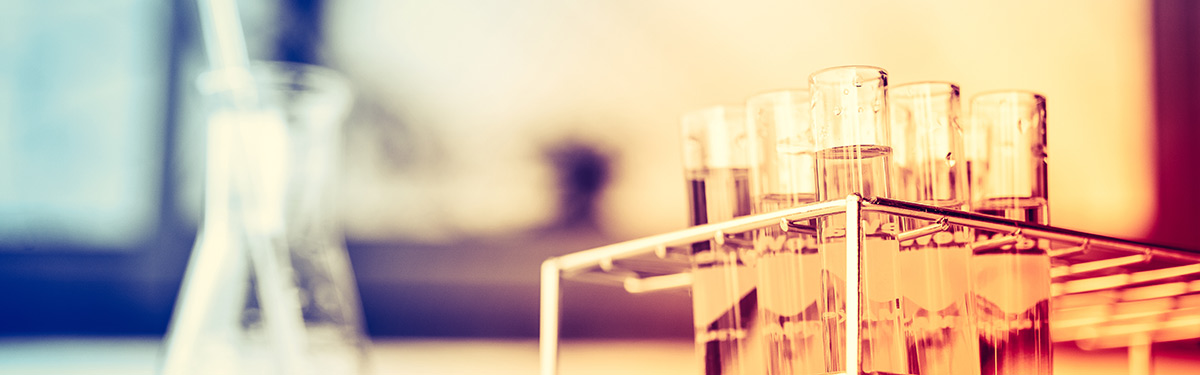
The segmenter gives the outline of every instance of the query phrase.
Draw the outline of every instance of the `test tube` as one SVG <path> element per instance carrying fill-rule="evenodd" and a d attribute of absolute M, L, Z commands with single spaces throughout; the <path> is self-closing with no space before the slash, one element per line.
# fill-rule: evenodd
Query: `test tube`
<path fill-rule="evenodd" d="M 822 290 L 819 277 L 821 264 L 815 241 L 815 232 L 806 233 L 800 230 L 784 230 L 777 225 L 752 232 L 753 248 L 758 257 L 760 317 L 763 322 L 763 336 L 766 359 L 765 374 L 813 374 L 825 372 L 821 328 L 821 313 L 818 302 Z M 754 213 L 766 213 L 816 202 L 815 145 L 811 129 L 810 96 L 806 90 L 783 90 L 753 96 L 746 101 L 750 155 L 750 194 Z"/>
<path fill-rule="evenodd" d="M 999 91 L 977 95 L 972 102 L 972 125 L 977 142 L 983 149 L 974 153 L 984 158 L 971 161 L 973 203 L 977 212 L 1040 224 L 1049 224 L 1046 152 L 1046 101 L 1042 95 L 1023 91 Z"/>
<path fill-rule="evenodd" d="M 1017 236 L 1005 245 L 986 248 L 974 247 L 972 262 L 975 289 L 978 296 L 976 309 L 982 374 L 1052 374 L 1051 344 L 1049 332 L 1050 262 L 1047 252 L 1048 246 L 1044 240 L 1035 241 Z M 1001 91 L 981 94 L 972 99 L 971 145 L 977 148 L 970 153 L 968 168 L 971 184 L 971 211 L 1034 223 L 1048 224 L 1046 145 L 1046 101 L 1042 95 L 1021 91 Z M 979 231 L 976 240 L 1004 238 L 1010 234 Z"/>
<path fill-rule="evenodd" d="M 974 300 L 971 296 L 969 264 L 971 232 L 967 227 L 952 225 L 946 229 L 922 236 L 900 239 L 899 267 L 905 271 L 900 287 L 904 300 L 904 333 L 912 372 L 924 375 L 947 374 L 966 375 L 979 373 L 979 350 L 972 311 Z M 920 82 L 896 86 L 888 90 L 889 107 L 893 141 L 896 197 L 903 200 L 962 211 L 968 201 L 963 150 L 963 134 L 959 124 L 960 98 L 958 85 L 945 82 Z M 938 223 L 903 217 L 900 221 L 903 233 L 933 226 Z"/>
<path fill-rule="evenodd" d="M 832 215 L 817 220 L 818 252 L 822 260 L 822 303 L 825 351 L 829 356 L 825 360 L 828 372 L 849 372 L 845 362 L 857 363 L 861 372 L 909 373 L 909 366 L 901 329 L 900 293 L 896 276 L 896 257 L 899 250 L 896 236 L 898 225 L 891 215 L 864 212 L 861 218 L 859 265 L 859 291 L 846 290 L 846 215 Z M 868 66 L 844 66 L 817 71 L 809 77 L 816 151 L 817 191 L 819 201 L 841 199 L 855 193 L 865 198 L 890 197 L 891 142 L 886 99 L 887 72 L 881 68 Z M 859 293 L 858 316 L 861 326 L 847 327 L 846 308 L 846 293 Z M 859 361 L 849 360 L 844 349 L 847 329 L 859 329 Z"/>
<path fill-rule="evenodd" d="M 693 310 L 697 354 L 703 375 L 748 375 L 761 373 L 762 361 L 756 275 L 752 256 L 747 234 L 737 234 L 720 244 L 713 240 L 692 244 Z M 687 113 L 682 117 L 684 166 L 688 190 L 691 225 L 721 222 L 751 213 L 744 106 L 714 106 Z"/>

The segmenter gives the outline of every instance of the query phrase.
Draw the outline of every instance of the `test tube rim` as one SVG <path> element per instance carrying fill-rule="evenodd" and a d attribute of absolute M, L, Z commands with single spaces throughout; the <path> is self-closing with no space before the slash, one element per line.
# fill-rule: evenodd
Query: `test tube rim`
<path fill-rule="evenodd" d="M 887 86 L 887 80 L 888 74 L 887 70 L 879 66 L 862 64 L 863 65 L 845 65 L 832 67 L 821 69 L 810 74 L 808 80 L 810 84 L 840 82 L 842 79 L 824 80 L 819 80 L 818 77 L 823 77 L 832 72 L 853 69 L 856 71 L 872 71 L 877 73 L 875 77 L 870 77 L 861 82 L 866 82 L 878 80 L 882 80 L 882 86 Z"/>

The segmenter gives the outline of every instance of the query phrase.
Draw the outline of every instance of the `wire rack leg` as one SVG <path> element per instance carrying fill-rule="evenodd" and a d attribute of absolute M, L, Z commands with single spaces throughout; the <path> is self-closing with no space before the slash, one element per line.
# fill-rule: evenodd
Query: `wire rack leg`
<path fill-rule="evenodd" d="M 558 371 L 560 300 L 561 293 L 560 289 L 561 273 L 557 258 L 552 258 L 543 262 L 541 268 L 540 325 L 539 353 L 540 361 L 540 375 L 556 375 Z"/>
<path fill-rule="evenodd" d="M 1129 372 L 1130 375 L 1152 375 L 1153 371 L 1152 353 L 1151 349 L 1152 341 L 1149 333 L 1136 334 L 1128 348 Z"/>
<path fill-rule="evenodd" d="M 849 374 L 858 372 L 859 329 L 861 325 L 859 320 L 860 262 L 861 239 L 860 230 L 861 198 L 855 194 L 846 198 L 846 268 L 846 280 L 847 284 L 846 291 L 846 314 L 845 371 Z"/>

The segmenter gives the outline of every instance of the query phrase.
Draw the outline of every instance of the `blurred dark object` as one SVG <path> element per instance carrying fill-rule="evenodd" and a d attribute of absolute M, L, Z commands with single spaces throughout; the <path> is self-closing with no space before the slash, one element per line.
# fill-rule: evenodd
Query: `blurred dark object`
<path fill-rule="evenodd" d="M 451 244 L 392 244 L 350 243 L 350 257 L 355 268 L 369 334 L 373 336 L 438 337 L 538 337 L 540 276 L 537 266 L 547 258 L 613 243 L 619 241 L 593 231 L 574 229 L 555 229 L 498 237 L 467 239 Z M 562 337 L 666 337 L 684 338 L 692 335 L 690 297 L 686 289 L 634 295 L 618 287 L 566 281 L 563 287 L 561 330 Z"/>
<path fill-rule="evenodd" d="M 1200 210 L 1200 153 L 1196 148 L 1200 143 L 1200 89 L 1200 75 L 1195 73 L 1200 70 L 1200 20 L 1200 2 L 1188 0 L 1155 0 L 1152 5 L 1153 25 L 1155 116 L 1157 126 L 1154 145 L 1157 174 L 1157 215 L 1148 239 L 1152 242 L 1200 251 L 1200 236 L 1196 232 L 1196 215 Z"/>
<path fill-rule="evenodd" d="M 291 0 L 283 2 L 280 7 L 278 24 L 280 28 L 275 60 L 281 61 L 312 64 L 320 64 L 319 47 L 321 43 L 323 10 L 325 5 L 323 0 Z"/>
<path fill-rule="evenodd" d="M 556 227 L 596 227 L 596 211 L 599 195 L 609 179 L 610 171 L 610 158 L 596 147 L 584 142 L 568 140 L 551 146 L 545 153 L 547 158 L 555 170 L 560 194 L 560 208 Z"/>

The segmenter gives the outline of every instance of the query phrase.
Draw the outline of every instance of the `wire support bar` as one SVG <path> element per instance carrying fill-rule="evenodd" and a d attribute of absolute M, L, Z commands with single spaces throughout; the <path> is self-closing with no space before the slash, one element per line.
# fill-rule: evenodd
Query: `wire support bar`
<path fill-rule="evenodd" d="M 1051 277 L 1056 278 L 1115 268 L 1125 266 L 1141 263 L 1148 261 L 1150 256 L 1143 254 L 1122 257 L 1075 264 L 1068 266 L 1054 267 L 1051 271 Z"/>
<path fill-rule="evenodd" d="M 947 230 L 949 226 L 948 222 L 945 218 L 941 218 L 936 223 L 909 231 L 901 233 L 896 236 L 896 240 L 900 242 L 904 242 Z"/>
<path fill-rule="evenodd" d="M 1147 300 L 1112 303 L 1107 305 L 1098 305 L 1060 309 L 1055 310 L 1056 318 L 1052 323 L 1055 329 L 1064 329 L 1106 325 L 1116 325 L 1131 322 L 1140 322 L 1148 317 L 1165 316 L 1172 316 L 1187 312 L 1200 313 L 1200 295 L 1169 297 Z"/>
<path fill-rule="evenodd" d="M 769 213 L 745 216 L 727 221 L 696 226 L 680 230 L 618 243 L 565 255 L 548 260 L 556 263 L 565 277 L 569 277 L 576 273 L 598 265 L 605 259 L 617 259 L 652 254 L 659 248 L 687 245 L 697 242 L 709 240 L 725 241 L 724 235 L 748 231 L 778 224 L 782 220 L 802 220 L 843 212 L 845 208 L 845 199 L 781 210 Z"/>
<path fill-rule="evenodd" d="M 653 254 L 659 258 L 665 258 L 668 248 L 708 240 L 723 242 L 727 240 L 726 234 L 743 232 L 797 220 L 804 220 L 844 212 L 848 204 L 848 198 L 761 214 L 746 216 L 723 222 L 701 225 L 680 230 L 595 248 L 548 259 L 542 263 L 541 271 L 539 357 L 541 375 L 557 375 L 559 363 L 559 329 L 561 294 L 561 281 L 564 277 L 579 276 L 596 267 L 611 271 L 615 260 Z M 594 280 L 606 283 L 618 283 L 631 293 L 645 292 L 689 285 L 691 281 L 691 274 L 677 274 L 657 277 L 642 278 L 611 275 Z M 853 196 L 852 206 L 859 207 L 857 196 Z"/>
<path fill-rule="evenodd" d="M 1073 280 L 1052 284 L 1052 292 L 1054 296 L 1122 288 L 1138 284 L 1165 280 L 1179 277 L 1200 275 L 1200 264 L 1188 264 L 1188 265 L 1144 271 Z"/>
<path fill-rule="evenodd" d="M 1055 331 L 1052 335 L 1066 336 L 1063 341 L 1075 341 L 1080 347 L 1088 350 L 1128 346 L 1131 336 L 1144 334 L 1149 336 L 1151 341 L 1160 342 L 1190 339 L 1200 336 L 1200 313 L 1193 311 L 1184 311 L 1173 314 L 1169 319 L 1147 322 L 1137 322 L 1125 324 L 1091 327 L 1084 329 Z"/>
<path fill-rule="evenodd" d="M 1155 258 L 1161 258 L 1192 263 L 1200 262 L 1200 254 L 1193 251 L 1132 241 L 1061 228 L 974 213 L 886 198 L 872 198 L 863 201 L 863 211 L 881 212 L 933 221 L 945 218 L 950 224 L 959 225 L 1005 233 L 1010 233 L 1019 231 L 1019 235 L 1069 243 L 1102 247 L 1138 254 L 1145 254 Z"/>
<path fill-rule="evenodd" d="M 678 273 L 674 274 L 642 278 L 633 277 L 625 279 L 623 283 L 624 289 L 630 294 L 638 294 L 690 286 L 693 280 L 691 273 Z"/>

